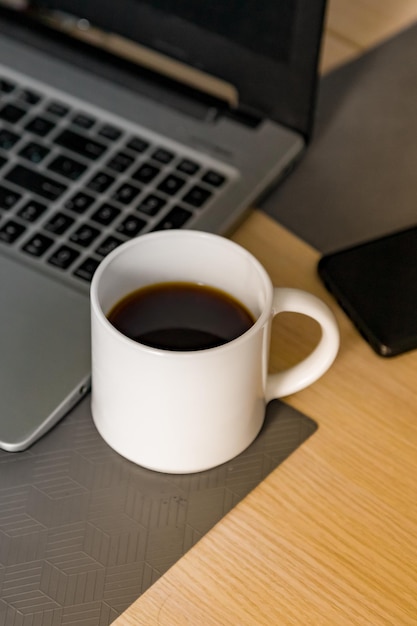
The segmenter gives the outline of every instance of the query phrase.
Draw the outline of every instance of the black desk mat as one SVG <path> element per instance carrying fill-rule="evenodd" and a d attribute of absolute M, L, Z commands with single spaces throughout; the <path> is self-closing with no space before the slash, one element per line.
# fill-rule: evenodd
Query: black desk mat
<path fill-rule="evenodd" d="M 229 511 L 317 429 L 313 421 L 279 401 L 270 402 L 263 430 L 254 443 L 237 458 L 217 468 L 197 474 L 179 475 L 160 474 L 139 467 L 118 455 L 99 436 L 91 419 L 86 399 L 52 431 L 23 454 L 0 451 L 0 626 L 107 626 L 166 571 Z"/>
<path fill-rule="evenodd" d="M 331 72 L 320 81 L 317 116 L 313 141 L 295 171 L 265 201 L 262 208 L 270 215 L 323 253 L 331 251 L 417 224 L 416 200 L 417 194 L 417 117 L 416 112 L 417 90 L 417 23 L 353 61 Z"/>

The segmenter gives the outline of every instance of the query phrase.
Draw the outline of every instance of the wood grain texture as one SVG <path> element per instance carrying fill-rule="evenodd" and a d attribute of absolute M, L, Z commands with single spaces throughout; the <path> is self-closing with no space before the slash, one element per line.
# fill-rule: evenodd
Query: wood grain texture
<path fill-rule="evenodd" d="M 376 356 L 333 303 L 316 276 L 317 252 L 259 212 L 254 212 L 233 238 L 253 252 L 267 268 L 275 284 L 297 286 L 317 294 L 331 305 L 337 317 L 342 337 L 340 352 L 334 365 L 322 379 L 307 389 L 286 399 L 288 403 L 317 420 L 319 431 L 274 472 L 115 623 L 121 626 L 129 624 L 166 625 L 202 624 L 206 625 L 337 624 L 417 624 L 417 386 L 415 382 L 417 356 L 415 352 L 388 360 Z M 271 369 L 278 369 L 305 350 L 304 343 L 313 344 L 307 328 L 297 327 L 296 340 L 292 336 L 294 321 L 288 318 L 286 330 L 279 332 L 280 350 L 274 337 L 271 356 Z"/>
<path fill-rule="evenodd" d="M 329 0 L 327 11 L 321 63 L 321 71 L 327 71 L 357 56 L 367 49 L 379 43 L 408 26 L 417 19 L 417 2 L 413 0 Z"/>
<path fill-rule="evenodd" d="M 262 261 L 277 286 L 296 286 L 314 293 L 329 303 L 336 315 L 341 333 L 341 350 L 332 368 L 315 384 L 285 400 L 320 424 L 317 432 L 281 465 L 115 622 L 119 626 L 235 626 L 309 625 L 412 626 L 417 622 L 417 351 L 388 360 L 376 356 L 326 292 L 316 275 L 318 252 L 256 210 L 232 237 L 251 251 Z M 417 18 L 417 2 L 402 0 L 330 0 L 322 67 L 328 68 L 357 54 Z M 317 340 L 317 329 L 297 316 L 287 315 L 275 322 L 271 353 L 271 370 L 278 370 L 304 355 Z"/>

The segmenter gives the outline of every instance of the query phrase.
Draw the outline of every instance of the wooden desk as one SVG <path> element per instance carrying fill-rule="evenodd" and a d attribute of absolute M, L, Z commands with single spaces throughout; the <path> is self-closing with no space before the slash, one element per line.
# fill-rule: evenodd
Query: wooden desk
<path fill-rule="evenodd" d="M 417 624 L 417 351 L 387 361 L 375 355 L 333 303 L 316 276 L 317 252 L 256 210 L 235 234 L 234 239 L 252 251 L 266 267 L 276 285 L 295 286 L 309 290 L 330 303 L 337 316 L 341 332 L 341 351 L 332 369 L 315 385 L 286 399 L 293 406 L 312 417 L 320 425 L 317 432 L 228 515 L 115 622 L 119 626 L 161 626 L 348 625 L 390 625 L 401 626 Z M 416 0 L 330 0 L 322 67 L 328 69 L 417 18 Z M 298 357 L 315 339 L 315 328 L 294 319 L 284 319 L 283 329 L 274 331 L 270 369 L 276 369 Z"/>

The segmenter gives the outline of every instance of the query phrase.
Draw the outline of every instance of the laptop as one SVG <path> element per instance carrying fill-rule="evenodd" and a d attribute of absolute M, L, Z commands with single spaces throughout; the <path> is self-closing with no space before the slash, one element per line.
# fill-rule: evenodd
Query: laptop
<path fill-rule="evenodd" d="M 103 256 L 128 239 L 159 229 L 188 228 L 228 234 L 256 201 L 290 172 L 310 141 L 313 124 L 317 73 L 325 0 L 273 0 L 217 3 L 170 0 L 0 0 L 0 448 L 13 452 L 26 449 L 62 418 L 90 389 L 90 361 L 89 282 Z"/>

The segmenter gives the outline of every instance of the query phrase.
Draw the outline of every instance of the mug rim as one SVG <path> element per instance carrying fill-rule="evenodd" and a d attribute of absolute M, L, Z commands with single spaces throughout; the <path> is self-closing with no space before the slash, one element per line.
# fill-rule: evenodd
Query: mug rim
<path fill-rule="evenodd" d="M 102 260 L 92 278 L 90 289 L 90 304 L 96 318 L 114 337 L 135 349 L 140 349 L 146 352 L 167 357 L 188 358 L 229 349 L 239 343 L 248 339 L 257 332 L 260 327 L 264 326 L 272 314 L 273 285 L 270 277 L 266 270 L 254 255 L 239 244 L 228 238 L 214 233 L 188 229 L 175 229 L 175 230 L 151 232 L 139 236 L 125 242 L 117 247 Z M 111 323 L 104 312 L 99 301 L 98 288 L 101 278 L 109 265 L 128 249 L 137 245 L 143 240 L 170 238 L 185 238 L 215 240 L 222 245 L 233 247 L 236 252 L 249 259 L 257 270 L 266 292 L 266 302 L 260 314 L 250 328 L 234 339 L 215 347 L 183 351 L 158 348 L 144 344 L 126 336 Z"/>

